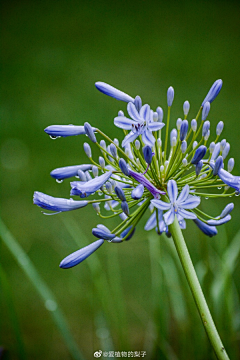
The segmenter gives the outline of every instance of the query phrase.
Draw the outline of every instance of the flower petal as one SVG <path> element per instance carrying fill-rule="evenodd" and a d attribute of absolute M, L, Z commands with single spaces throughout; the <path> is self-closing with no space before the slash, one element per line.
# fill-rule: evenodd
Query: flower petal
<path fill-rule="evenodd" d="M 127 106 L 127 108 L 128 114 L 129 114 L 131 118 L 138 122 L 143 123 L 143 119 L 139 114 L 135 106 L 132 102 L 129 102 Z"/>
<path fill-rule="evenodd" d="M 131 130 L 133 125 L 136 125 L 136 122 L 127 118 L 124 116 L 119 116 L 114 118 L 114 122 L 115 126 L 116 126 L 123 129 L 127 130 Z"/>
<path fill-rule="evenodd" d="M 216 228 L 216 227 L 208 225 L 197 218 L 193 220 L 194 222 L 202 232 L 206 235 L 210 237 L 215 236 L 218 232 Z"/>
<path fill-rule="evenodd" d="M 131 131 L 128 135 L 127 134 L 122 142 L 122 147 L 125 147 L 128 143 L 132 142 L 138 137 L 138 133 L 135 133 Z"/>
<path fill-rule="evenodd" d="M 200 203 L 201 200 L 200 197 L 196 196 L 192 196 L 190 195 L 186 201 L 181 203 L 181 208 L 188 209 L 193 209 L 197 207 Z"/>
<path fill-rule="evenodd" d="M 148 129 L 151 131 L 157 131 L 162 129 L 165 125 L 165 124 L 161 122 L 162 123 L 158 122 L 151 122 L 149 123 L 148 124 Z"/>
<path fill-rule="evenodd" d="M 207 221 L 208 225 L 213 226 L 218 226 L 223 224 L 231 220 L 231 215 L 228 215 L 223 218 L 219 220 L 214 220 L 214 219 Z"/>
<path fill-rule="evenodd" d="M 90 170 L 92 169 L 92 165 L 88 164 L 82 164 L 84 165 L 79 165 L 63 167 L 55 169 L 53 171 L 52 170 L 50 174 L 54 179 L 58 179 L 60 180 L 75 176 L 77 176 L 79 170 L 85 171 Z"/>
<path fill-rule="evenodd" d="M 161 200 L 153 199 L 152 201 L 151 199 L 151 204 L 153 204 L 153 206 L 161 210 L 166 210 L 170 209 L 171 205 L 170 203 L 167 203 Z"/>
<path fill-rule="evenodd" d="M 145 106 L 144 104 L 140 110 L 140 114 L 141 118 L 143 118 L 146 122 L 149 121 L 150 117 L 150 106 L 147 104 L 145 104 Z"/>
<path fill-rule="evenodd" d="M 147 145 L 151 147 L 154 145 L 155 141 L 156 141 L 154 135 L 153 137 L 152 132 L 146 129 L 142 134 L 142 141 L 143 141 L 145 145 Z"/>
<path fill-rule="evenodd" d="M 177 184 L 175 180 L 169 180 L 167 186 L 167 190 L 168 194 L 171 204 L 175 203 L 177 198 L 178 192 Z"/>
<path fill-rule="evenodd" d="M 72 187 L 77 189 L 78 191 L 79 189 L 80 195 L 81 197 L 85 197 L 95 192 L 100 189 L 103 184 L 111 177 L 112 173 L 112 171 L 108 171 L 102 175 L 91 180 L 86 182 L 76 182 L 70 183 Z"/>
<path fill-rule="evenodd" d="M 65 125 L 51 125 L 44 129 L 45 132 L 49 135 L 53 137 L 63 137 L 79 135 L 85 134 L 85 131 L 84 126 Z"/>
<path fill-rule="evenodd" d="M 196 219 L 197 217 L 194 213 L 187 211 L 181 208 L 182 209 L 178 209 L 178 214 L 184 218 L 187 219 Z"/>
<path fill-rule="evenodd" d="M 188 198 L 189 194 L 189 186 L 187 183 L 183 188 L 177 200 L 178 205 L 180 205 L 182 203 Z"/>
<path fill-rule="evenodd" d="M 154 212 L 150 217 L 147 222 L 144 228 L 144 230 L 148 231 L 154 229 L 157 225 L 156 214 L 155 210 Z"/>
<path fill-rule="evenodd" d="M 168 225 L 172 224 L 175 218 L 175 212 L 173 206 L 170 207 L 172 208 L 163 215 L 164 217 L 164 218 L 166 225 Z"/>
<path fill-rule="evenodd" d="M 63 212 L 78 209 L 87 205 L 88 205 L 88 201 L 76 201 L 72 199 L 58 198 L 53 197 L 48 195 L 41 192 L 36 191 L 34 192 L 33 203 L 36 205 L 44 209 L 57 212 Z"/>

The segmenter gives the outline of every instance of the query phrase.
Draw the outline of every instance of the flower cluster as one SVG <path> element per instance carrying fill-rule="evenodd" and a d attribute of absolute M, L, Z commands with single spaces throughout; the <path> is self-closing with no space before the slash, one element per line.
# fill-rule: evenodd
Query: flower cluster
<path fill-rule="evenodd" d="M 86 142 L 83 147 L 86 154 L 89 159 L 89 164 L 63 167 L 54 170 L 49 174 L 59 182 L 68 178 L 77 177 L 77 180 L 70 182 L 71 188 L 70 195 L 83 200 L 57 198 L 38 192 L 34 193 L 33 203 L 44 209 L 58 213 L 78 209 L 91 204 L 101 219 L 120 217 L 120 224 L 111 231 L 103 224 L 98 224 L 91 232 L 98 240 L 68 256 L 60 264 L 60 268 L 70 268 L 82 262 L 105 242 L 118 243 L 129 240 L 133 236 L 136 226 L 148 208 L 151 214 L 145 226 L 145 230 L 155 229 L 158 234 L 166 233 L 167 236 L 171 236 L 171 225 L 177 218 L 181 230 L 186 228 L 186 219 L 192 220 L 203 233 L 211 237 L 217 234 L 217 226 L 228 222 L 231 218 L 230 214 L 234 207 L 233 203 L 229 203 L 218 217 L 210 216 L 198 208 L 202 198 L 229 197 L 240 192 L 240 177 L 230 174 L 234 166 L 234 159 L 230 157 L 227 163 L 227 171 L 223 168 L 231 146 L 225 139 L 219 140 L 224 124 L 221 120 L 217 125 L 210 143 L 210 122 L 207 118 L 210 110 L 210 105 L 222 88 L 222 80 L 217 80 L 211 87 L 198 112 L 195 119 L 187 120 L 190 107 L 189 101 L 185 101 L 183 105 L 183 118 L 176 119 L 176 127 L 169 131 L 171 109 L 174 98 L 174 89 L 170 86 L 167 92 L 167 110 L 166 123 L 163 122 L 163 111 L 161 107 L 157 107 L 156 111 L 152 110 L 148 104 L 143 104 L 139 95 L 134 98 L 119 90 L 103 82 L 96 82 L 96 88 L 103 93 L 116 99 L 127 103 L 127 114 L 120 110 L 114 120 L 114 124 L 123 130 L 123 139 L 120 146 L 118 139 L 111 139 L 99 129 L 86 122 L 83 126 L 65 125 L 55 125 L 49 126 L 44 130 L 52 138 L 64 137 L 78 135 L 86 135 L 92 144 L 98 147 L 100 155 L 98 159 L 93 159 L 90 145 Z"/>

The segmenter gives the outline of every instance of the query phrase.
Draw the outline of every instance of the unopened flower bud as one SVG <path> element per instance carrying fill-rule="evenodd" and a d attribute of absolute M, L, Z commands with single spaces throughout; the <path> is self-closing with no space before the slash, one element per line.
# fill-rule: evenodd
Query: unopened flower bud
<path fill-rule="evenodd" d="M 128 216 L 129 214 L 129 209 L 127 201 L 122 201 L 121 206 L 122 209 L 124 213 Z"/>
<path fill-rule="evenodd" d="M 210 104 L 208 101 L 204 103 L 202 111 L 202 121 L 205 121 L 209 113 L 210 109 Z"/>
<path fill-rule="evenodd" d="M 209 148 L 210 154 L 212 154 L 215 148 L 215 146 L 216 146 L 214 142 L 211 142 Z"/>
<path fill-rule="evenodd" d="M 141 97 L 137 95 L 134 100 L 134 104 L 138 112 L 139 112 L 142 106 L 142 102 Z"/>
<path fill-rule="evenodd" d="M 113 157 L 116 158 L 117 158 L 117 149 L 114 143 L 113 145 L 111 142 L 110 147 L 110 151 Z"/>
<path fill-rule="evenodd" d="M 168 89 L 167 94 L 167 103 L 169 107 L 172 106 L 173 101 L 174 97 L 174 90 L 172 86 L 171 85 Z"/>
<path fill-rule="evenodd" d="M 185 116 L 187 116 L 190 108 L 190 104 L 189 101 L 186 100 L 183 105 L 183 111 Z"/>
<path fill-rule="evenodd" d="M 182 161 L 183 166 L 186 167 L 188 163 L 187 159 L 185 157 Z"/>
<path fill-rule="evenodd" d="M 222 156 L 224 160 L 227 156 L 230 150 L 230 144 L 227 142 L 222 152 Z"/>
<path fill-rule="evenodd" d="M 152 161 L 152 157 L 153 155 L 152 150 L 150 146 L 147 145 L 143 147 L 142 152 L 143 150 L 143 155 L 146 162 L 146 163 L 150 165 Z"/>
<path fill-rule="evenodd" d="M 180 141 L 186 140 L 185 139 L 187 135 L 188 129 L 188 122 L 187 120 L 183 120 L 181 125 L 180 132 Z"/>
<path fill-rule="evenodd" d="M 197 140 L 196 142 L 195 140 L 193 143 L 193 149 L 195 149 L 198 144 Z"/>
<path fill-rule="evenodd" d="M 235 161 L 234 162 L 234 158 L 230 158 L 228 161 L 228 172 L 231 172 L 233 170 Z"/>
<path fill-rule="evenodd" d="M 100 156 L 99 159 L 99 163 L 102 169 L 106 168 L 105 167 L 105 162 L 104 158 Z"/>
<path fill-rule="evenodd" d="M 216 176 L 217 175 L 219 170 L 222 168 L 223 164 L 223 157 L 221 156 L 219 156 L 216 161 L 215 164 L 213 171 L 213 176 Z"/>
<path fill-rule="evenodd" d="M 158 114 L 159 113 L 155 112 L 153 114 L 153 120 L 154 122 L 158 122 Z"/>
<path fill-rule="evenodd" d="M 86 133 L 91 141 L 95 143 L 97 142 L 96 137 L 93 130 L 92 126 L 87 122 L 84 123 L 84 128 Z"/>
<path fill-rule="evenodd" d="M 183 154 L 186 152 L 187 148 L 187 142 L 184 140 L 181 145 L 181 150 Z"/>
<path fill-rule="evenodd" d="M 204 122 L 202 129 L 202 136 L 205 137 L 207 133 L 210 128 L 210 123 L 208 120 Z"/>
<path fill-rule="evenodd" d="M 87 156 L 90 158 L 92 157 L 91 148 L 89 144 L 88 143 L 84 143 L 83 148 L 84 146 L 84 150 Z"/>
<path fill-rule="evenodd" d="M 158 114 L 158 122 L 162 122 L 163 118 L 163 111 L 161 107 L 157 107 L 156 111 Z"/>
<path fill-rule="evenodd" d="M 95 178 L 96 177 L 98 176 L 98 167 L 94 165 L 92 167 L 92 172 Z"/>
<path fill-rule="evenodd" d="M 86 174 L 81 170 L 78 170 L 78 174 L 79 178 L 81 181 L 86 182 L 87 180 Z"/>
<path fill-rule="evenodd" d="M 182 122 L 182 119 L 180 118 L 178 118 L 176 124 L 177 130 L 180 130 Z"/>
<path fill-rule="evenodd" d="M 140 142 L 141 141 L 137 140 L 135 142 L 136 149 L 139 150 L 140 148 Z"/>
<path fill-rule="evenodd" d="M 203 161 L 201 159 L 196 165 L 195 169 L 196 175 L 197 177 L 200 173 L 203 165 Z"/>
<path fill-rule="evenodd" d="M 129 172 L 128 167 L 126 162 L 122 157 L 119 161 L 119 166 L 124 175 L 129 176 Z"/>
<path fill-rule="evenodd" d="M 219 136 L 220 136 L 220 135 L 222 132 L 224 125 L 223 121 L 221 121 L 217 124 L 216 131 L 216 135 Z"/>
<path fill-rule="evenodd" d="M 192 119 L 191 123 L 191 127 L 194 133 L 195 131 L 196 133 L 197 127 L 197 123 L 196 119 Z"/>

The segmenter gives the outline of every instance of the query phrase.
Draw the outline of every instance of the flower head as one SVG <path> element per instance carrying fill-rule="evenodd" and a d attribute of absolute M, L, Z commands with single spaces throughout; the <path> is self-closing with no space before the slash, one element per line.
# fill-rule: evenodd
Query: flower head
<path fill-rule="evenodd" d="M 51 172 L 51 176 L 58 181 L 74 176 L 80 179 L 70 182 L 70 195 L 79 199 L 88 197 L 88 200 L 77 200 L 62 198 L 57 198 L 38 192 L 34 192 L 34 203 L 44 209 L 59 213 L 84 207 L 88 204 L 92 204 L 99 217 L 105 219 L 109 217 L 120 219 L 120 223 L 112 231 L 102 224 L 93 227 L 92 233 L 98 240 L 68 256 L 61 262 L 60 267 L 68 268 L 76 265 L 84 260 L 106 241 L 110 243 L 123 243 L 132 237 L 138 223 L 148 209 L 152 210 L 151 215 L 145 226 L 145 230 L 155 229 L 160 236 L 163 232 L 170 237 L 172 224 L 176 217 L 181 229 L 186 229 L 186 220 L 192 220 L 203 233 L 211 237 L 217 234 L 216 227 L 227 223 L 231 218 L 230 214 L 234 207 L 233 203 L 227 204 L 218 217 L 204 213 L 199 207 L 202 199 L 232 196 L 236 192 L 240 192 L 240 176 L 236 176 L 230 173 L 234 166 L 234 158 L 227 159 L 230 149 L 230 145 L 225 139 L 221 140 L 219 138 L 223 131 L 224 125 L 222 121 L 218 123 L 215 134 L 210 134 L 210 121 L 206 120 L 210 110 L 210 105 L 219 93 L 222 86 L 222 80 L 217 80 L 210 89 L 194 119 L 189 123 L 188 116 L 190 105 L 188 101 L 183 102 L 184 120 L 179 117 L 172 119 L 171 111 L 174 98 L 174 89 L 170 86 L 167 91 L 167 114 L 166 127 L 164 127 L 162 107 L 158 106 L 154 112 L 148 104 L 143 104 L 140 96 L 133 97 L 103 82 L 96 82 L 96 88 L 104 94 L 127 103 L 127 117 L 121 109 L 114 119 L 114 124 L 123 131 L 122 138 L 112 140 L 99 129 L 87 122 L 83 125 L 78 126 L 70 125 L 51 125 L 44 130 L 53 138 L 77 135 L 86 135 L 91 144 L 84 142 L 84 151 L 87 157 L 87 164 L 57 168 Z M 94 158 L 91 146 L 95 146 L 99 152 L 98 157 Z M 227 170 L 224 170 L 224 161 L 227 161 Z M 170 129 L 170 122 L 177 127 Z M 112 212 L 111 216 L 105 213 Z"/>

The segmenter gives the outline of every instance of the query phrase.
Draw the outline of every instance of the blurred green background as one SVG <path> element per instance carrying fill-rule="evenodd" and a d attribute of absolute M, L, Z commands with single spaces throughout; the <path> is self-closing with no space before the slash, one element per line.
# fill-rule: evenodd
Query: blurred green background
<path fill-rule="evenodd" d="M 130 242 L 114 246 L 104 246 L 93 256 L 75 268 L 65 271 L 58 267 L 60 261 L 68 254 L 93 241 L 90 229 L 100 222 L 92 208 L 54 216 L 44 216 L 38 207 L 32 205 L 32 197 L 35 190 L 59 197 L 69 197 L 69 181 L 58 184 L 48 175 L 54 168 L 88 162 L 82 146 L 85 139 L 81 136 L 52 141 L 42 130 L 49 125 L 58 124 L 82 125 L 86 120 L 113 137 L 119 137 L 119 131 L 112 123 L 119 109 L 125 110 L 125 105 L 98 92 L 93 84 L 97 81 L 107 82 L 133 96 L 138 94 L 155 109 L 159 104 L 166 111 L 166 91 L 171 84 L 175 90 L 172 123 L 182 114 L 182 104 L 187 98 L 191 105 L 189 119 L 194 118 L 202 101 L 213 82 L 219 78 L 223 79 L 223 87 L 219 96 L 213 103 L 209 117 L 212 135 L 219 120 L 223 120 L 225 124 L 223 135 L 231 145 L 230 156 L 236 159 L 234 174 L 240 174 L 239 148 L 240 78 L 239 64 L 240 52 L 240 5 L 238 1 L 72 1 L 1 1 L 2 59 L 1 145 L 0 149 L 2 180 L 2 219 L 34 265 L 37 271 L 54 295 L 59 308 L 63 312 L 74 340 L 85 359 L 92 359 L 95 350 L 139 350 L 147 352 L 146 359 L 215 359 L 212 352 L 175 253 L 171 240 L 143 231 L 144 221 L 138 227 L 136 234 Z M 1 281 L 0 296 L 0 344 L 5 350 L 5 359 L 72 359 L 74 351 L 69 350 L 71 341 L 64 340 L 54 317 L 57 303 L 43 301 L 36 289 L 43 289 L 36 281 L 34 287 L 5 243 L 1 243 L 0 258 Z M 219 234 L 212 239 L 204 237 L 190 221 L 184 234 L 216 324 L 224 344 L 232 359 L 240 358 L 239 257 L 240 234 L 239 229 L 240 207 L 239 198 L 234 198 L 235 207 L 231 222 L 219 229 Z M 217 216 L 229 200 L 206 200 L 202 208 Z"/>

